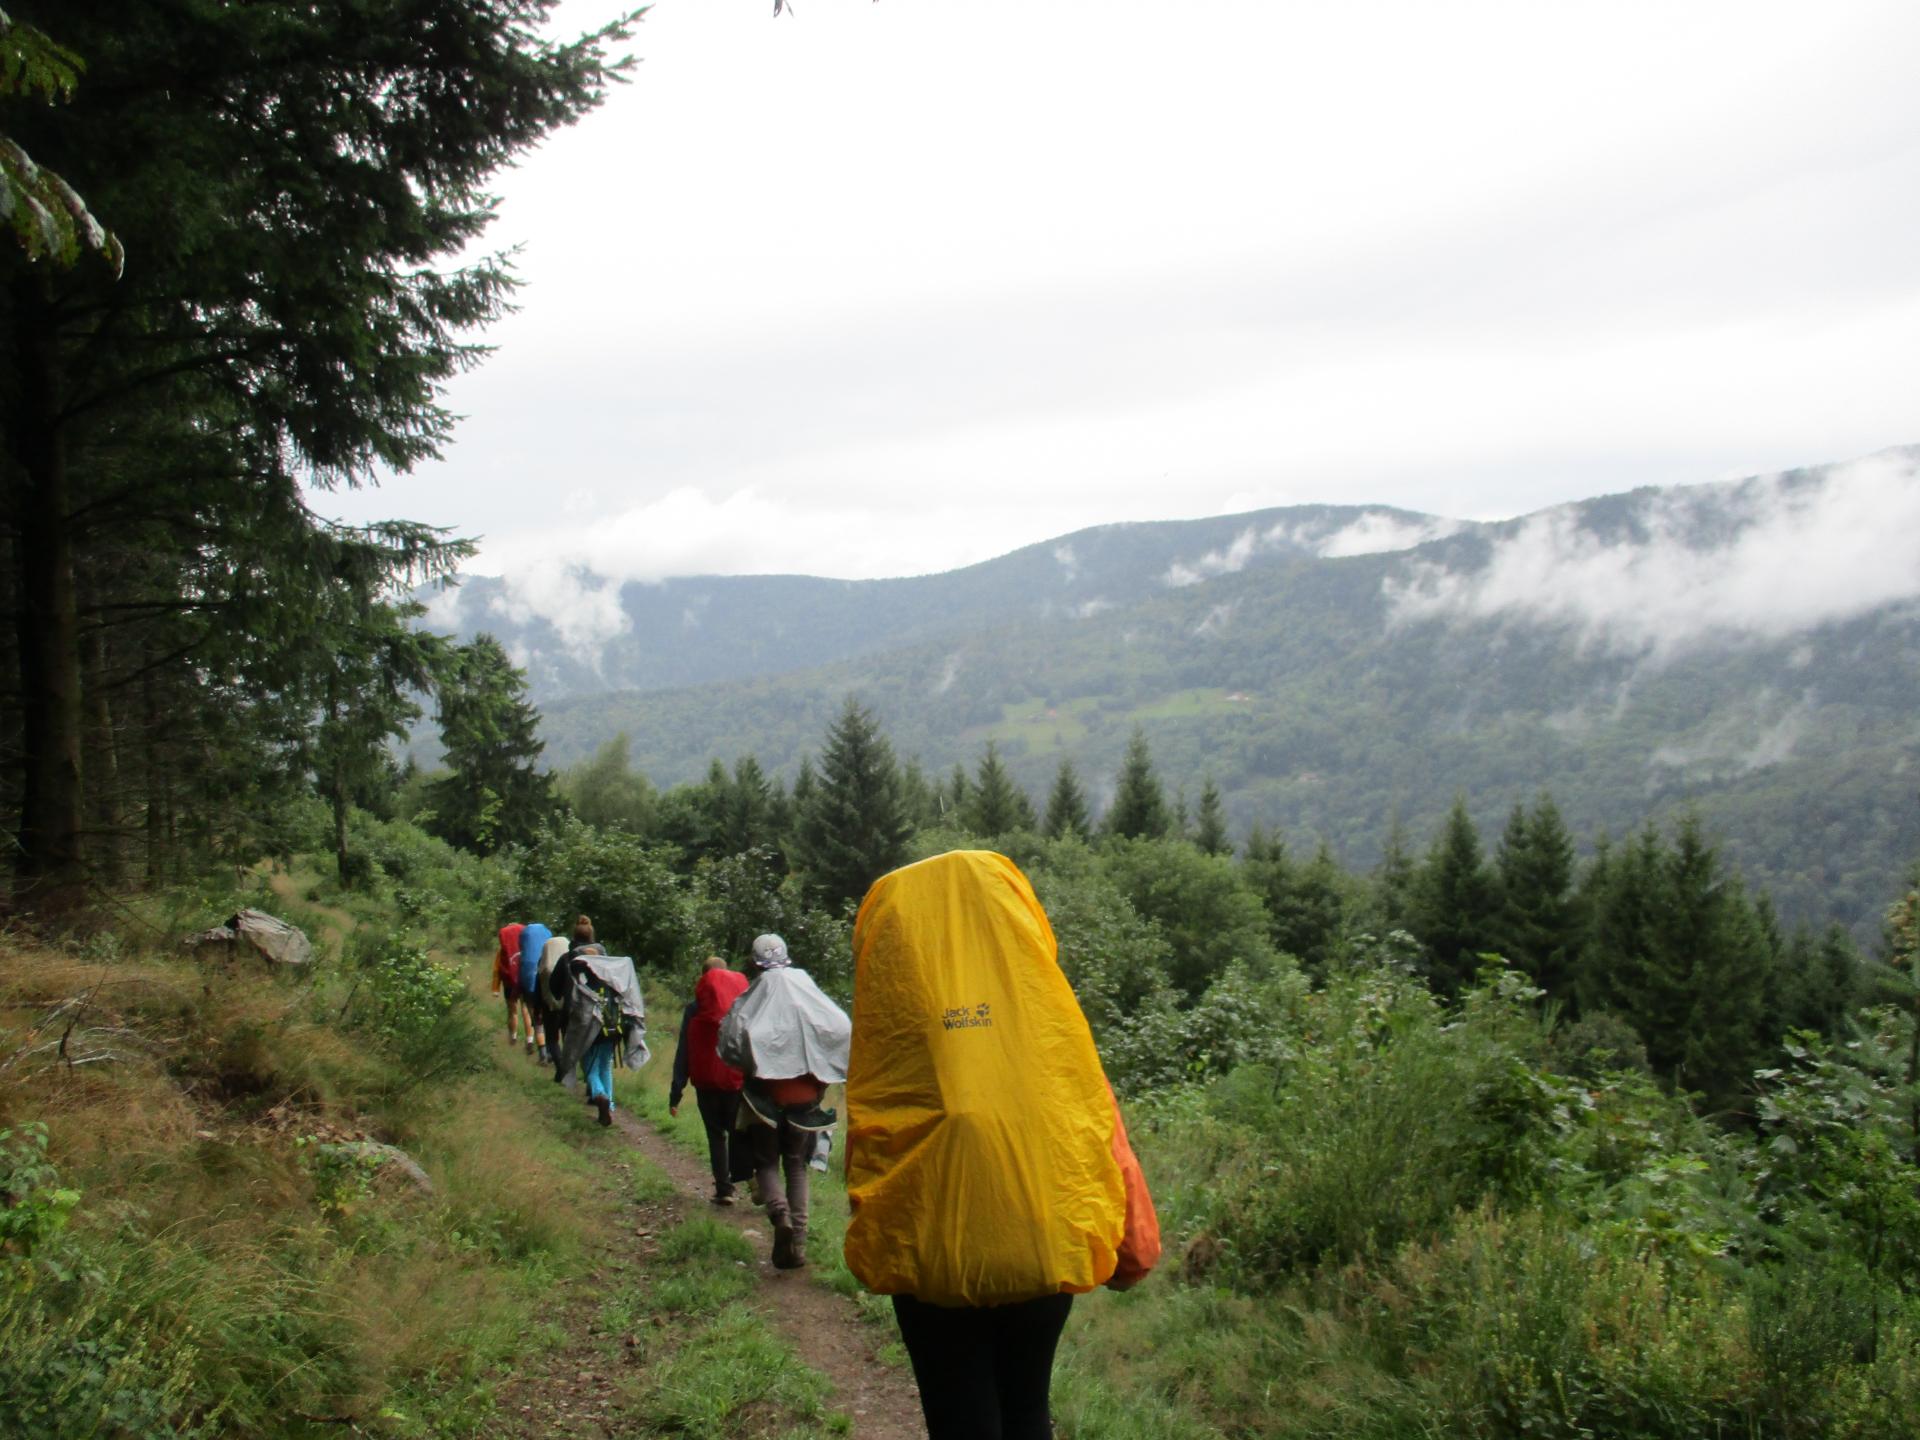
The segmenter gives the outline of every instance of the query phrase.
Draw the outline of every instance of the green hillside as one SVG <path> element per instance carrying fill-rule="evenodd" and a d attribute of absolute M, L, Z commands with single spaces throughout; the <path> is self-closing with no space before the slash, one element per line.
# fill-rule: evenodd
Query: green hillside
<path fill-rule="evenodd" d="M 1619 655 L 1552 624 L 1453 619 L 1391 624 L 1383 584 L 1407 562 L 1397 555 L 1336 560 L 1295 559 L 1159 594 L 1085 619 L 1019 620 L 956 639 L 751 681 L 566 701 L 547 707 L 542 728 L 554 763 L 576 762 L 619 731 L 632 737 L 634 765 L 662 785 L 697 778 L 713 758 L 753 754 L 770 770 L 791 774 L 849 692 L 873 707 L 901 752 L 938 774 L 995 740 L 1016 778 L 1038 798 L 1062 759 L 1072 761 L 1099 801 L 1135 725 L 1145 729 L 1167 780 L 1194 799 L 1209 776 L 1221 787 L 1236 835 L 1255 823 L 1329 841 L 1348 864 L 1371 865 L 1395 819 L 1424 834 L 1462 791 L 1482 827 L 1496 827 L 1512 805 L 1549 788 L 1582 838 L 1694 807 L 1726 840 L 1731 857 L 1793 916 L 1867 926 L 1887 901 L 1891 879 L 1920 848 L 1920 619 L 1901 606 L 1780 640 L 1700 646 L 1667 656 Z"/>

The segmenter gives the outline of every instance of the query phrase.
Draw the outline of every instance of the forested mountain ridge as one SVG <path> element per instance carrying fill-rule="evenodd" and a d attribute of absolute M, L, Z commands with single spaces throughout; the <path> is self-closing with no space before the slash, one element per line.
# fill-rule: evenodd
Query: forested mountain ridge
<path fill-rule="evenodd" d="M 420 596 L 433 606 L 432 623 L 464 635 L 495 634 L 528 672 L 531 694 L 542 703 L 589 694 L 756 678 L 873 653 L 933 638 L 971 634 L 1012 620 L 1075 620 L 1139 603 L 1231 568 L 1280 562 L 1358 546 L 1400 546 L 1458 529 L 1458 523 L 1381 506 L 1313 505 L 1202 519 L 1099 526 L 1026 547 L 952 572 L 878 580 L 839 580 L 800 575 L 682 577 L 620 584 L 578 570 L 541 575 L 532 587 L 524 576 L 469 578 L 456 590 Z"/>
<path fill-rule="evenodd" d="M 1863 462 L 1741 482 L 1612 496 L 1498 524 L 1463 526 L 1359 507 L 1273 512 L 1172 526 L 1104 527 L 947 576 L 848 587 L 847 618 L 882 600 L 899 632 L 920 627 L 918 641 L 721 684 L 548 702 L 543 727 L 550 759 L 564 765 L 625 730 L 636 766 L 662 784 L 698 777 L 712 758 L 754 753 L 771 771 L 791 771 L 850 691 L 872 705 L 899 749 L 935 775 L 994 740 L 1016 779 L 1039 796 L 1061 759 L 1071 759 L 1099 802 L 1135 725 L 1148 733 L 1163 774 L 1194 798 L 1208 776 L 1221 787 L 1236 833 L 1257 822 L 1305 842 L 1324 837 L 1349 864 L 1369 865 L 1396 820 L 1424 836 L 1460 791 L 1485 829 L 1542 787 L 1551 791 L 1582 838 L 1692 806 L 1727 842 L 1729 854 L 1794 917 L 1869 925 L 1920 846 L 1920 572 L 1910 547 L 1917 449 L 1905 448 Z M 711 613 L 745 614 L 754 585 L 841 583 L 705 580 Z M 760 615 L 762 625 L 803 626 L 805 611 L 785 600 Z M 770 643 L 770 657 L 806 653 Z"/>

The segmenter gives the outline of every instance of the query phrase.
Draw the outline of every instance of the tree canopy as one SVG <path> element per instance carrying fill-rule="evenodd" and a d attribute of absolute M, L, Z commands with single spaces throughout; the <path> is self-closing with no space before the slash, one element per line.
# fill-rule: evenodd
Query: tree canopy
<path fill-rule="evenodd" d="M 10 90 L 53 87 L 69 103 L 7 106 L 4 143 L 68 184 L 135 257 L 117 279 L 109 265 L 48 266 L 17 246 L 0 256 L 0 519 L 16 556 L 3 597 L 12 617 L 3 803 L 28 904 L 54 910 L 69 899 L 105 843 L 89 812 L 106 808 L 153 837 L 173 797 L 192 790 L 215 806 L 236 788 L 204 712 L 235 716 L 222 691 L 311 697 L 307 714 L 281 704 L 274 720 L 299 730 L 315 722 L 329 672 L 336 692 L 382 649 L 339 649 L 327 627 L 304 624 L 312 596 L 344 583 L 363 606 L 391 602 L 398 586 L 448 571 L 467 551 L 440 532 L 400 523 L 342 532 L 308 508 L 304 489 L 367 484 L 436 455 L 452 430 L 441 387 L 485 354 L 473 332 L 502 311 L 514 283 L 506 258 L 469 252 L 494 215 L 488 177 L 547 134 L 594 108 L 628 63 L 610 56 L 632 17 L 567 42 L 543 35 L 554 0 L 332 0 L 294 7 L 200 0 L 29 0 L 0 38 L 0 68 Z M 184 710 L 201 741 L 153 731 Z M 276 736 L 268 748 L 299 753 L 299 734 Z"/>

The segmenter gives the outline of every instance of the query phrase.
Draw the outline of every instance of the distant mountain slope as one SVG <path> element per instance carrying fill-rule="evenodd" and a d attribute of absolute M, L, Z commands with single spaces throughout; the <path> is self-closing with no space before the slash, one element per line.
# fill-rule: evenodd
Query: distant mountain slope
<path fill-rule="evenodd" d="M 875 706 L 900 750 L 934 773 L 973 759 L 992 737 L 1036 799 L 1066 757 L 1096 794 L 1109 785 L 1131 727 L 1144 726 L 1165 779 L 1194 798 L 1208 775 L 1223 788 L 1235 826 L 1276 825 L 1304 844 L 1325 836 L 1351 864 L 1370 864 L 1396 816 L 1421 844 L 1456 792 L 1466 793 L 1491 847 L 1508 807 L 1549 788 L 1582 836 L 1693 806 L 1728 839 L 1733 857 L 1795 917 L 1840 917 L 1866 932 L 1920 848 L 1920 446 L 1837 466 L 1727 484 L 1606 497 L 1499 524 L 1458 526 L 1400 513 L 1348 508 L 1281 511 L 1178 526 L 1105 527 L 948 576 L 851 588 L 838 635 L 794 634 L 801 608 L 784 611 L 790 642 L 768 648 L 769 663 L 727 656 L 743 677 L 701 686 L 550 701 L 543 726 L 556 764 L 580 758 L 621 729 L 632 736 L 634 760 L 662 784 L 698 777 L 711 757 L 754 753 L 771 769 L 791 771 L 850 691 Z M 750 588 L 709 580 L 710 611 L 746 628 Z M 781 659 L 839 648 L 838 659 L 787 669 Z"/>
<path fill-rule="evenodd" d="M 1304 506 L 1198 520 L 1109 525 L 1085 530 L 949 573 L 856 582 L 800 576 L 707 576 L 618 585 L 563 567 L 535 576 L 469 578 L 457 590 L 429 595 L 434 626 L 467 638 L 482 630 L 496 635 L 528 672 L 532 694 L 538 702 L 622 690 L 650 690 L 783 673 L 1017 620 L 1074 619 L 1133 604 L 1222 573 L 1304 555 L 1406 545 L 1458 529 L 1457 523 L 1383 507 Z"/>

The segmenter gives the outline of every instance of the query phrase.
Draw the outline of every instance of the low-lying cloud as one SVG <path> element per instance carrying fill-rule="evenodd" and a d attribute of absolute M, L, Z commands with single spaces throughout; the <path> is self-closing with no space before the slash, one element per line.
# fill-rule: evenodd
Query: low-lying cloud
<path fill-rule="evenodd" d="M 631 628 L 622 603 L 619 584 L 571 565 L 550 562 L 518 570 L 504 577 L 502 588 L 487 597 L 486 610 L 522 626 L 538 618 L 546 622 L 569 655 L 596 668 L 606 644 Z"/>
<path fill-rule="evenodd" d="M 1807 693 L 1775 715 L 1772 695 L 1757 695 L 1752 710 L 1722 717 L 1700 735 L 1659 745 L 1648 758 L 1653 766 L 1684 770 L 1706 769 L 1747 775 L 1788 761 L 1814 722 L 1817 707 L 1814 695 Z"/>
<path fill-rule="evenodd" d="M 1423 561 L 1383 585 L 1395 622 L 1451 617 L 1527 619 L 1572 627 L 1585 642 L 1623 653 L 1660 655 L 1710 639 L 1779 639 L 1920 596 L 1920 448 L 1904 448 L 1832 467 L 1632 498 L 1627 522 L 1598 532 L 1582 506 L 1559 507 L 1528 518 L 1496 541 L 1486 565 L 1466 572 Z"/>
<path fill-rule="evenodd" d="M 1342 558 L 1407 550 L 1458 533 L 1463 527 L 1462 522 L 1438 517 L 1416 517 L 1384 511 L 1368 511 L 1352 522 L 1308 547 L 1324 558 Z"/>
<path fill-rule="evenodd" d="M 1406 550 L 1459 532 L 1464 527 L 1461 521 L 1384 510 L 1367 510 L 1343 524 L 1320 520 L 1278 522 L 1263 530 L 1250 527 L 1240 532 L 1229 545 L 1208 552 L 1192 561 L 1175 561 L 1161 578 L 1170 589 L 1199 584 L 1216 576 L 1240 572 L 1256 555 L 1273 552 L 1302 552 L 1324 558 L 1342 558 Z"/>
<path fill-rule="evenodd" d="M 1170 587 L 1179 588 L 1194 585 L 1219 575 L 1235 573 L 1243 569 L 1264 542 L 1256 530 L 1249 528 L 1240 533 L 1228 546 L 1210 551 L 1191 562 L 1174 561 L 1163 577 L 1163 583 Z"/>

